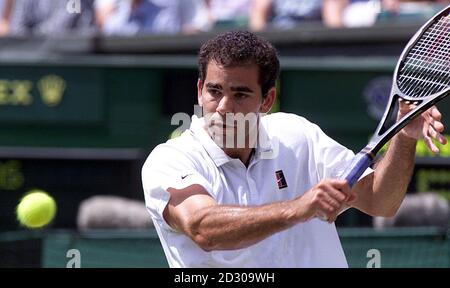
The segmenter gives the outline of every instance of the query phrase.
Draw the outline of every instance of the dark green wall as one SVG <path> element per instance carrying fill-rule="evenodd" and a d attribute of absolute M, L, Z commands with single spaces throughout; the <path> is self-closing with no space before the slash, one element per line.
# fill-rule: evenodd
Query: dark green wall
<path fill-rule="evenodd" d="M 0 213 L 2 220 L 0 228 L 11 229 L 18 228 L 14 214 L 15 206 L 23 193 L 32 188 L 41 188 L 54 195 L 62 212 L 55 221 L 54 227 L 74 227 L 78 204 L 84 199 L 96 194 L 114 194 L 143 200 L 140 176 L 140 168 L 148 152 L 156 145 L 167 140 L 168 136 L 177 126 L 170 126 L 171 115 L 180 112 L 193 114 L 193 106 L 196 102 L 196 88 L 197 70 L 194 57 L 181 58 L 162 56 L 72 56 L 62 60 L 21 62 L 15 65 L 13 60 L 0 65 Z M 318 124 L 327 134 L 355 151 L 362 149 L 379 121 L 369 114 L 368 109 L 376 104 L 383 110 L 385 104 L 379 99 L 389 94 L 390 80 L 396 61 L 395 57 L 281 57 L 282 71 L 279 84 L 281 110 L 299 114 Z M 61 83 L 54 80 L 39 84 L 47 75 L 57 75 L 65 84 L 60 103 L 51 107 L 44 100 L 43 95 L 61 87 Z M 339 224 L 360 225 L 370 225 L 370 217 L 348 212 L 341 217 Z M 429 173 L 421 173 L 420 182 L 413 178 L 411 190 L 415 191 L 419 187 L 434 187 L 437 178 Z M 444 195 L 450 195 L 449 174 L 440 173 L 438 185 Z M 89 153 L 74 154 L 63 149 L 77 148 L 100 149 Z M 450 115 L 450 101 L 446 100 L 439 105 L 444 115 Z M 438 164 L 445 170 L 448 165 L 448 158 L 441 157 Z M 123 157 L 123 149 L 135 149 L 134 156 Z M 108 148 L 112 148 L 106 160 L 98 152 Z M 38 148 L 47 147 L 46 153 L 30 151 L 30 147 Z M 23 147 L 12 154 L 3 147 Z M 430 168 L 424 164 L 418 168 Z M 449 148 L 444 156 L 450 155 Z M 28 94 L 32 101 L 26 101 Z"/>
<path fill-rule="evenodd" d="M 0 66 L 0 79 L 13 83 L 17 81 L 29 81 L 32 85 L 29 93 L 33 101 L 28 104 L 7 102 L 0 106 L 0 146 L 71 147 L 148 147 L 159 142 L 161 135 L 161 125 L 166 125 L 161 113 L 162 99 L 162 73 L 158 69 L 101 67 L 83 67 L 68 65 L 55 67 L 50 65 L 42 67 L 28 67 Z M 44 103 L 38 82 L 47 75 L 57 75 L 63 79 L 65 86 L 60 104 L 56 106 L 49 106 Z M 15 94 L 10 90 L 8 94 Z"/>

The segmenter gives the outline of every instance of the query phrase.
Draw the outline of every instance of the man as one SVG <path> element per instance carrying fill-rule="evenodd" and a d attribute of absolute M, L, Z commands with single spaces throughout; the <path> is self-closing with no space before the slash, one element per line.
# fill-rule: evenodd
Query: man
<path fill-rule="evenodd" d="M 78 1 L 79 6 L 74 2 L 63 1 L 59 0 L 41 0 L 37 1 L 31 0 L 16 0 L 12 6 L 9 29 L 9 35 L 23 37 L 32 35 L 35 36 L 75 35 L 89 35 L 95 32 L 94 17 L 93 0 L 82 0 Z M 75 9 L 72 11 L 68 8 Z"/>
<path fill-rule="evenodd" d="M 268 112 L 276 98 L 275 82 L 279 73 L 279 62 L 273 45 L 249 32 L 227 32 L 209 41 L 201 47 L 199 55 L 198 101 L 206 117 L 200 118 L 193 116 L 191 127 L 179 137 L 155 148 L 144 165 L 142 175 L 146 204 L 154 222 L 170 267 L 348 267 L 334 224 L 337 215 L 350 205 L 370 215 L 391 216 L 395 214 L 403 198 L 412 173 L 417 139 L 422 138 L 435 153 L 439 151 L 430 138 L 446 143 L 440 132 L 444 129 L 439 111 L 434 107 L 419 117 L 393 138 L 384 158 L 378 163 L 375 170 L 368 169 L 351 190 L 346 181 L 337 179 L 355 154 L 328 137 L 315 125 L 303 118 L 292 114 L 276 113 L 262 117 L 261 114 Z M 255 115 L 256 126 L 249 121 L 243 137 L 234 120 L 230 121 L 230 115 Z M 410 109 L 402 104 L 399 117 Z M 239 146 L 236 140 L 240 135 L 244 140 Z M 257 130 L 258 137 L 252 137 Z M 323 222 L 317 216 L 328 220 Z"/>
<path fill-rule="evenodd" d="M 209 24 L 206 10 L 203 1 L 197 0 L 99 0 L 95 0 L 96 16 L 96 22 L 102 33 L 106 35 L 120 35 L 129 36 L 139 34 L 169 34 L 180 33 L 191 34 L 208 30 Z"/>
<path fill-rule="evenodd" d="M 259 31 L 271 26 L 280 29 L 290 29 L 300 25 L 305 22 L 310 21 L 318 22 L 323 21 L 327 26 L 335 18 L 334 13 L 328 13 L 329 4 L 320 0 L 259 0 L 254 2 L 250 14 L 250 28 L 255 31 Z M 332 3 L 334 7 L 338 7 L 338 3 Z"/>
<path fill-rule="evenodd" d="M 0 37 L 2 37 L 8 35 L 9 29 L 10 19 L 13 3 L 14 5 L 13 0 L 0 0 Z"/>

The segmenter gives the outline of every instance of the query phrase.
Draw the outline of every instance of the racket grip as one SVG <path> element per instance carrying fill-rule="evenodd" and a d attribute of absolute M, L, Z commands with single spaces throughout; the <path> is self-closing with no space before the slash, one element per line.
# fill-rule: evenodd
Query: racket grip
<path fill-rule="evenodd" d="M 359 152 L 354 158 L 351 163 L 343 173 L 340 178 L 341 179 L 346 179 L 351 188 L 356 182 L 357 182 L 359 178 L 370 165 L 371 165 L 372 161 L 372 157 L 368 154 L 364 152 Z"/>

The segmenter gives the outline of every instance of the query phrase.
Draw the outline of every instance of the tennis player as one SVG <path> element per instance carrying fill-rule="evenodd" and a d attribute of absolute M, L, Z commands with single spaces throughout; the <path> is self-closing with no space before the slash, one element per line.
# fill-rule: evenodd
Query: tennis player
<path fill-rule="evenodd" d="M 235 31 L 219 35 L 203 44 L 199 53 L 198 103 L 203 109 L 204 117 L 193 116 L 190 128 L 179 137 L 158 146 L 152 151 L 141 170 L 146 204 L 154 223 L 170 267 L 348 267 L 334 223 L 337 216 L 348 207 L 353 207 L 373 216 L 393 216 L 401 204 L 413 171 L 416 141 L 422 138 L 433 153 L 439 152 L 432 139 L 445 145 L 446 141 L 441 134 L 444 128 L 439 110 L 433 107 L 412 122 L 393 138 L 385 155 L 376 165 L 374 170 L 368 168 L 352 189 L 338 177 L 352 160 L 354 153 L 329 137 L 316 125 L 295 114 L 277 113 L 264 116 L 270 109 L 276 98 L 275 82 L 279 74 L 279 62 L 276 51 L 270 43 L 249 32 Z M 399 117 L 409 111 L 408 105 L 401 103 Z M 237 123 L 244 118 L 247 124 Z"/>

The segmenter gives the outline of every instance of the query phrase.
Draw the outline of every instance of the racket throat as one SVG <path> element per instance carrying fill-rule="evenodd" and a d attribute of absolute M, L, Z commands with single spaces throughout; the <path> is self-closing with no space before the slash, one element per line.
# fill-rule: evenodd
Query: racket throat
<path fill-rule="evenodd" d="M 402 99 L 394 90 L 389 100 L 389 109 L 386 110 L 377 128 L 375 133 L 372 137 L 369 143 L 361 152 L 365 151 L 364 152 L 370 155 L 374 159 L 379 151 L 382 149 L 385 144 L 389 141 L 390 137 L 385 137 L 386 134 L 392 134 L 397 132 L 391 130 L 397 121 L 397 117 L 399 106 L 399 99 Z"/>
<path fill-rule="evenodd" d="M 376 158 L 377 152 L 376 153 L 374 147 L 371 147 L 368 145 L 359 152 L 360 153 L 366 154 L 372 161 Z"/>
<path fill-rule="evenodd" d="M 393 94 L 390 99 L 389 102 L 389 109 L 386 110 L 376 130 L 376 137 L 381 137 L 381 135 L 385 133 L 389 128 L 393 126 L 397 119 L 396 115 L 397 115 L 399 107 L 398 102 L 399 99 L 401 99 L 397 94 Z"/>

